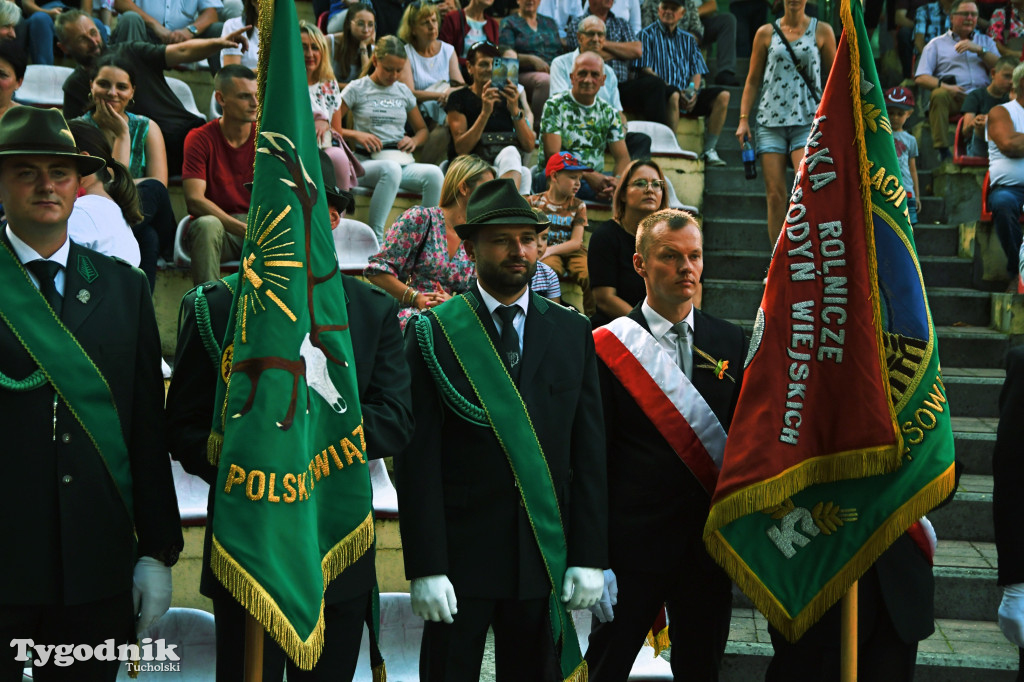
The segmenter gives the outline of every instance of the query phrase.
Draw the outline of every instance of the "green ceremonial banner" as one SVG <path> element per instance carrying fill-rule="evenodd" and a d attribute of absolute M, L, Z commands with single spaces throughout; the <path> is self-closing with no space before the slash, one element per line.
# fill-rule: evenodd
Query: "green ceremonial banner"
<path fill-rule="evenodd" d="M 768 282 L 755 326 L 747 367 L 704 535 L 709 550 L 774 626 L 795 641 L 837 601 L 889 545 L 952 491 L 954 445 L 935 337 L 889 121 L 858 2 L 842 1 L 841 13 L 843 33 L 794 187 L 782 234 L 775 247 Z M 919 525 L 910 532 L 923 540 Z"/>
<path fill-rule="evenodd" d="M 318 659 L 324 641 L 323 594 L 328 584 L 368 550 L 374 541 L 370 483 L 345 296 L 330 230 L 294 0 L 259 0 L 259 88 L 260 116 L 253 190 L 235 300 L 235 317 L 228 325 L 210 449 L 211 462 L 219 462 L 211 565 L 216 576 L 301 669 L 311 669 Z"/>

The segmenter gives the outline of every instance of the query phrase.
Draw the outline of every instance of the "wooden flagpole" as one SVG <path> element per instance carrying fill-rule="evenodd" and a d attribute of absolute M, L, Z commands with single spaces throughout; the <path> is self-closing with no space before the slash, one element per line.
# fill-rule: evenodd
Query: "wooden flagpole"
<path fill-rule="evenodd" d="M 263 628 L 250 613 L 246 613 L 245 642 L 244 682 L 262 682 L 262 663 L 264 639 L 264 632 Z"/>
<path fill-rule="evenodd" d="M 842 599 L 841 630 L 841 682 L 856 682 L 858 678 L 857 669 L 858 655 L 858 583 L 854 582 Z"/>

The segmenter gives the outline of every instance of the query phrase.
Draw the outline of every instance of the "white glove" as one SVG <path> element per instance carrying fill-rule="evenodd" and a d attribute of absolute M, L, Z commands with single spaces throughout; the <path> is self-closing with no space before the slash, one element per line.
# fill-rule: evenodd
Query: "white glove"
<path fill-rule="evenodd" d="M 444 622 L 450 624 L 454 622 L 453 616 L 457 614 L 457 602 L 454 588 L 446 575 L 437 575 L 413 579 L 410 586 L 412 610 L 414 614 L 426 620 L 437 622 Z"/>
<path fill-rule="evenodd" d="M 566 608 L 570 610 L 587 609 L 594 605 L 601 597 L 604 586 L 604 578 L 603 571 L 597 568 L 569 567 L 566 571 L 563 583 L 562 601 L 566 604 Z"/>
<path fill-rule="evenodd" d="M 604 585 L 603 592 L 599 601 L 588 609 L 603 623 L 611 622 L 614 618 L 613 606 L 617 605 L 617 598 L 618 590 L 616 577 L 614 573 L 610 568 L 603 571 L 604 581 Z"/>
<path fill-rule="evenodd" d="M 1007 639 L 1018 647 L 1024 647 L 1024 582 L 1004 587 L 1003 597 L 998 610 L 998 621 L 1000 629 Z"/>
<path fill-rule="evenodd" d="M 136 635 L 141 638 L 142 634 L 158 620 L 170 608 L 172 591 L 172 570 L 161 561 L 148 556 L 143 556 L 138 561 L 134 569 L 133 582 L 133 604 L 136 617 Z"/>

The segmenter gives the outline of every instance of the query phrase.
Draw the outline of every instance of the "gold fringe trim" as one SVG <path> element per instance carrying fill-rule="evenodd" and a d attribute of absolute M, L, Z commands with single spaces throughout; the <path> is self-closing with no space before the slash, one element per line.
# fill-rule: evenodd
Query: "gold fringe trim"
<path fill-rule="evenodd" d="M 886 519 L 858 551 L 824 586 L 795 618 L 791 615 L 717 529 L 705 542 L 709 554 L 721 565 L 769 622 L 791 642 L 795 642 L 833 606 L 895 540 L 905 533 L 907 528 L 931 510 L 951 493 L 955 484 L 955 467 L 952 463 L 947 470 L 919 491 Z"/>
<path fill-rule="evenodd" d="M 899 427 L 899 417 L 893 404 L 886 362 L 878 285 L 878 269 L 876 247 L 874 235 L 873 208 L 868 167 L 865 126 L 860 108 L 862 102 L 859 34 L 853 20 L 850 0 L 842 0 L 840 11 L 844 32 L 846 32 L 850 57 L 850 69 L 848 74 L 855 134 L 853 142 L 857 150 L 860 187 L 864 215 L 865 243 L 868 259 L 868 280 L 879 365 L 879 371 L 897 447 L 892 454 L 894 469 L 900 465 L 904 448 L 902 433 Z M 933 333 L 930 323 L 929 333 Z"/>
<path fill-rule="evenodd" d="M 386 666 L 383 661 L 381 664 L 372 668 L 372 682 L 387 682 L 387 677 Z"/>
<path fill-rule="evenodd" d="M 786 499 L 812 485 L 836 482 L 895 472 L 899 467 L 899 461 L 888 457 L 898 447 L 891 444 L 819 456 L 807 459 L 773 477 L 749 485 L 715 502 L 710 511 L 704 533 L 705 540 L 720 528 L 739 518 L 779 504 Z"/>
<path fill-rule="evenodd" d="M 215 432 L 211 432 L 208 438 L 207 447 L 207 454 L 208 462 L 214 466 L 219 466 L 220 459 L 223 447 L 224 437 L 222 433 Z"/>
<path fill-rule="evenodd" d="M 210 564 L 214 574 L 237 601 L 255 618 L 296 665 L 303 670 L 312 670 L 322 652 L 324 635 L 324 615 L 322 598 L 317 622 L 313 630 L 305 640 L 301 638 L 274 599 L 228 552 L 214 535 L 212 545 Z M 373 516 L 371 511 L 364 521 L 333 547 L 322 559 L 322 570 L 325 577 L 323 587 L 325 591 L 329 582 L 328 575 L 335 577 L 367 551 L 373 542 Z"/>
<path fill-rule="evenodd" d="M 256 137 L 259 138 L 267 80 L 274 23 L 275 5 L 276 0 L 258 0 L 258 8 L 257 27 L 260 45 L 258 52 L 257 73 L 257 100 L 258 104 Z"/>
<path fill-rule="evenodd" d="M 565 678 L 564 682 L 588 682 L 588 668 L 587 663 L 584 659 L 569 676 Z"/>
<path fill-rule="evenodd" d="M 650 646 L 654 649 L 654 658 L 657 658 L 662 652 L 670 647 L 671 643 L 667 627 L 664 627 L 656 635 L 651 629 L 646 636 L 646 644 Z"/>

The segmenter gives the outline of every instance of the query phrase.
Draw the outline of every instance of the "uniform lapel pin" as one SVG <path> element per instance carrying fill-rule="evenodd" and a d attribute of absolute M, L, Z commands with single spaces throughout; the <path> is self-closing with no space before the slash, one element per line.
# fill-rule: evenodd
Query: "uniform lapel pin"
<path fill-rule="evenodd" d="M 85 289 L 80 289 L 76 296 L 77 300 L 83 304 L 87 304 L 92 296 L 89 291 Z"/>

